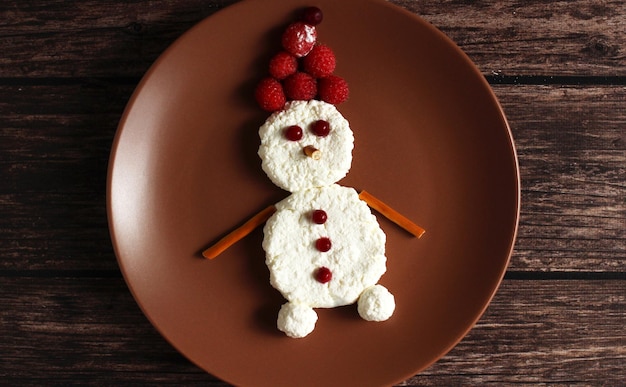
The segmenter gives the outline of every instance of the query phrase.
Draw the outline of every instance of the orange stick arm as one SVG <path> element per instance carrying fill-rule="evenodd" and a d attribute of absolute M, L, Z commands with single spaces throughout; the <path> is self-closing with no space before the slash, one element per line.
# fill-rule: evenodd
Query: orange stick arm
<path fill-rule="evenodd" d="M 425 229 L 417 225 L 407 218 L 377 198 L 365 191 L 360 191 L 359 198 L 364 201 L 373 209 L 377 211 L 396 224 L 411 234 L 419 238 L 425 233 Z"/>
<path fill-rule="evenodd" d="M 234 244 L 249 234 L 255 229 L 267 221 L 276 210 L 275 205 L 270 205 L 244 223 L 244 224 L 232 231 L 202 253 L 203 256 L 208 259 L 213 259 Z"/>

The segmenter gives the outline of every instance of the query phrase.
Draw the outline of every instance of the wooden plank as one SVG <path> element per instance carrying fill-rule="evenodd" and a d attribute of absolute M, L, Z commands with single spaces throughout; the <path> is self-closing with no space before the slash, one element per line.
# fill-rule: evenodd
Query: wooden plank
<path fill-rule="evenodd" d="M 522 207 L 518 239 L 510 270 L 575 271 L 584 268 L 589 271 L 626 271 L 626 166 L 626 133 L 624 129 L 626 122 L 626 87 L 538 86 L 533 85 L 513 87 L 498 85 L 492 87 L 500 100 L 513 132 L 519 157 L 522 185 Z"/>
<path fill-rule="evenodd" d="M 0 269 L 37 270 L 72 268 L 78 270 L 117 270 L 106 225 L 105 194 L 106 171 L 110 148 L 119 118 L 134 86 L 102 82 L 62 85 L 28 85 L 0 86 L 0 173 L 3 179 L 0 189 L 0 243 L 3 253 Z M 509 119 L 518 149 L 522 179 L 522 210 L 518 243 L 509 269 L 519 271 L 595 271 L 624 272 L 626 264 L 626 209 L 624 182 L 626 178 L 626 140 L 623 128 L 626 121 L 626 88 L 622 86 L 532 86 L 498 85 L 493 87 Z M 86 252 L 92 256 L 85 260 Z"/>
<path fill-rule="evenodd" d="M 114 134 L 124 106 L 135 86 L 94 81 L 59 86 L 51 85 L 20 85 L 0 87 L 0 174 L 0 250 L 3 254 L 0 269 L 26 269 L 33 270 L 70 268 L 75 270 L 116 269 L 117 264 L 114 258 L 108 231 L 105 202 L 107 165 Z"/>
<path fill-rule="evenodd" d="M 540 75 L 577 76 L 584 75 L 607 76 L 626 76 L 626 58 L 624 54 L 626 47 L 626 3 L 620 0 L 613 0 L 597 2 L 581 1 L 556 2 L 547 0 L 529 1 L 448 1 L 443 3 L 438 1 L 398 0 L 393 2 L 423 17 L 441 30 L 466 52 L 484 74 L 497 75 Z"/>
<path fill-rule="evenodd" d="M 48 0 L 35 2 L 12 2 L 1 5 L 0 12 L 3 22 L 0 28 L 0 40 L 3 54 L 0 60 L 0 77 L 77 77 L 138 76 L 144 73 L 150 65 L 174 40 L 201 20 L 235 1 L 144 0 L 131 2 L 112 0 L 100 1 L 62 2 Z"/>
<path fill-rule="evenodd" d="M 222 382 L 198 369 L 169 345 L 150 324 L 142 314 L 122 279 L 82 278 L 0 278 L 0 302 L 3 306 L 0 315 L 0 341 L 2 345 L 2 356 L 0 362 L 0 374 L 5 385 L 47 385 L 53 380 L 55 385 L 144 385 L 158 383 L 194 384 L 212 386 L 225 386 Z"/>
<path fill-rule="evenodd" d="M 626 378 L 626 333 L 623 328 L 626 321 L 626 281 L 505 281 L 486 313 L 476 326 L 464 340 L 444 358 L 422 374 L 408 381 L 406 385 L 435 386 L 447 385 L 526 384 L 569 385 L 575 384 L 594 385 L 620 385 Z"/>
<path fill-rule="evenodd" d="M 144 73 L 152 62 L 177 38 L 199 21 L 236 1 L 166 0 L 129 2 L 113 0 L 100 1 L 62 2 L 48 0 L 36 2 L 11 2 L 0 6 L 3 22 L 0 26 L 0 77 L 137 77 Z M 475 1 L 395 0 L 391 2 L 423 17 L 449 36 L 476 62 L 482 73 L 499 75 L 626 76 L 626 22 L 624 18 L 626 5 L 621 0 L 609 0 L 599 3 L 582 0 L 559 2 L 544 0 L 520 3 L 512 0 L 495 2 Z"/>
<path fill-rule="evenodd" d="M 34 385 L 53 380 L 60 385 L 119 385 L 151 383 L 222 386 L 226 385 L 194 366 L 175 351 L 155 330 L 141 313 L 121 279 L 97 278 L 0 278 L 0 301 L 4 308 L 0 316 L 0 340 L 3 344 L 0 374 L 7 385 Z M 505 281 L 486 313 L 465 339 L 441 360 L 420 374 L 400 385 L 407 386 L 430 385 L 468 385 L 526 383 L 568 384 L 577 383 L 617 385 L 626 378 L 626 333 L 623 328 L 626 320 L 626 281 L 512 281 Z"/>

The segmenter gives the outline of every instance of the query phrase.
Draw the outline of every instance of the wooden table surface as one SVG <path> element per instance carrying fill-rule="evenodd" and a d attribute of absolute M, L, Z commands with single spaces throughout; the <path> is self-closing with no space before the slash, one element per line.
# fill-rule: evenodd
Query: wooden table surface
<path fill-rule="evenodd" d="M 187 0 L 16 1 L 2 1 L 0 8 L 0 385 L 227 385 L 190 363 L 162 338 L 141 313 L 121 275 L 109 239 L 105 203 L 106 172 L 111 144 L 123 109 L 143 73 L 164 49 L 194 24 L 235 1 Z M 419 15 L 443 31 L 468 54 L 491 84 L 509 119 L 518 150 L 522 184 L 522 206 L 518 241 L 504 282 L 485 314 L 465 339 L 436 364 L 400 385 L 563 384 L 618 385 L 626 382 L 626 4 L 623 0 L 519 1 L 392 1 Z"/>

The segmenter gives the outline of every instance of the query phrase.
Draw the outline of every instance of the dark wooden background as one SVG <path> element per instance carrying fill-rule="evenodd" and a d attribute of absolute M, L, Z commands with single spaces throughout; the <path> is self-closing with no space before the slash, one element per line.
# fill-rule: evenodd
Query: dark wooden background
<path fill-rule="evenodd" d="M 105 180 L 110 147 L 122 110 L 143 73 L 165 48 L 195 23 L 235 1 L 192 0 L 12 1 L 0 1 L 0 385 L 225 385 L 185 360 L 157 333 L 137 307 L 119 271 L 108 235 L 105 205 Z M 522 209 L 517 247 L 501 288 L 486 313 L 469 335 L 441 361 L 401 385 L 559 384 L 619 385 L 626 381 L 626 4 L 623 0 L 517 1 L 474 1 L 392 1 L 425 18 L 451 37 L 474 61 L 490 82 L 507 114 L 517 144 L 522 180 Z"/>

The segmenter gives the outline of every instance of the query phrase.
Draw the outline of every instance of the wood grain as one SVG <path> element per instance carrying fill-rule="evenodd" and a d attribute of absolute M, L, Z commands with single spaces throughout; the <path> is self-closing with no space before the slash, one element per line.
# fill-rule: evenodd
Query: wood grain
<path fill-rule="evenodd" d="M 604 1 L 577 1 L 559 2 L 542 0 L 524 1 L 447 1 L 443 3 L 436 1 L 392 1 L 424 18 L 440 29 L 462 48 L 478 66 L 483 73 L 497 75 L 626 76 L 626 21 L 623 16 L 626 12 L 626 3 L 620 0 Z"/>
<path fill-rule="evenodd" d="M 496 385 L 523 384 L 572 385 L 619 385 L 626 378 L 626 352 L 624 326 L 626 319 L 626 281 L 505 281 L 499 292 L 483 317 L 462 343 L 429 370 L 410 380 L 408 385 L 477 385 L 492 384 Z M 449 375 L 451 369 L 458 370 L 455 377 Z"/>
<path fill-rule="evenodd" d="M 579 270 L 625 272 L 626 266 L 626 152 L 626 87 L 598 86 L 515 86 L 493 85 L 494 91 L 499 98 L 510 123 L 518 151 L 522 186 L 522 206 L 517 245 L 510 270 L 566 271 Z"/>
<path fill-rule="evenodd" d="M 84 278 L 0 278 L 2 312 L 0 316 L 0 341 L 4 344 L 0 374 L 7 385 L 37 385 L 53 379 L 57 385 L 135 385 L 162 384 L 226 386 L 210 375 L 206 374 L 178 354 L 153 328 L 139 310 L 121 279 Z M 623 326 L 626 315 L 626 281 L 513 281 L 505 282 L 484 316 L 464 340 L 436 364 L 400 385 L 409 386 L 425 386 L 530 383 L 565 384 L 578 383 L 616 385 L 625 378 L 626 347 Z"/>
<path fill-rule="evenodd" d="M 152 62 L 180 35 L 204 18 L 237 1 L 166 0 L 123 2 L 115 0 L 70 2 L 48 0 L 36 2 L 10 2 L 0 6 L 0 41 L 5 41 L 0 59 L 0 77 L 136 77 L 144 73 Z M 443 31 L 465 51 L 485 74 L 516 75 L 626 76 L 626 22 L 623 17 L 626 5 L 620 0 L 593 2 L 582 0 L 559 2 L 545 0 L 520 3 L 512 0 L 494 2 L 480 1 L 417 1 L 395 0 L 394 3 L 422 17 Z"/>
<path fill-rule="evenodd" d="M 166 382 L 170 383 L 194 383 L 206 385 L 225 385 L 209 375 L 202 372 L 174 350 L 152 327 L 136 305 L 122 279 L 82 278 L 0 278 L 0 301 L 4 307 L 0 317 L 0 340 L 3 354 L 0 363 L 0 374 L 5 385 L 46 385 L 53 380 L 55 385 L 118 385 L 122 384 L 143 385 Z M 156 379 L 151 378 L 156 373 L 164 373 Z M 151 348 L 143 353 L 142 347 Z"/>
<path fill-rule="evenodd" d="M 40 85 L 0 86 L 0 175 L 3 179 L 0 188 L 0 251 L 2 251 L 1 269 L 28 269 L 32 270 L 70 268 L 74 270 L 89 269 L 116 269 L 107 227 L 105 195 L 107 164 L 115 130 L 125 104 L 134 86 L 93 81 L 60 86 Z"/>
<path fill-rule="evenodd" d="M 0 14 L 3 22 L 0 26 L 0 39 L 5 42 L 3 54 L 0 58 L 0 77 L 109 77 L 138 76 L 144 73 L 150 65 L 173 41 L 199 21 L 230 4 L 237 1 L 184 1 L 148 0 L 128 2 L 111 0 L 101 1 L 67 1 L 47 0 L 43 1 L 7 2 L 0 6 Z"/>

